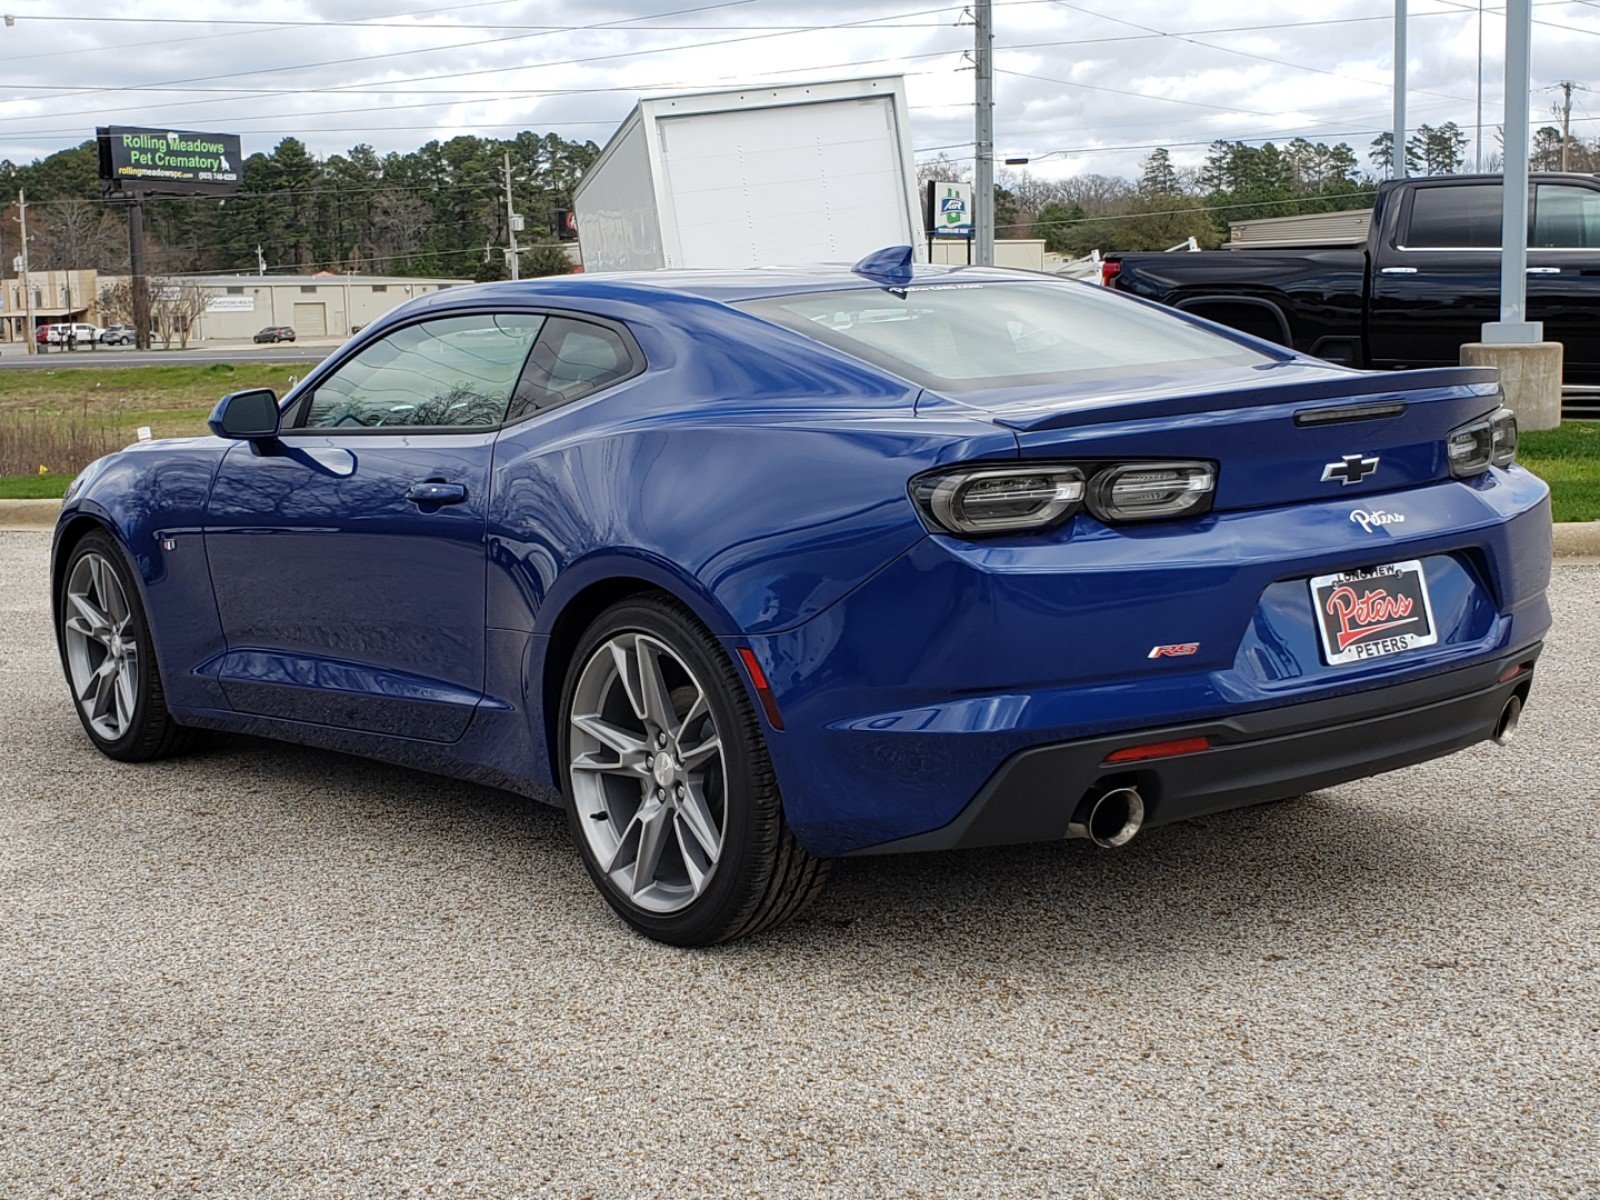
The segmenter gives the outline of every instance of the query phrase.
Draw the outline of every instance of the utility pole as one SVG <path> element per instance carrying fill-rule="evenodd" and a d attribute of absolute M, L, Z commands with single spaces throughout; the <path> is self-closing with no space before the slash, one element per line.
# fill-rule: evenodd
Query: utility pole
<path fill-rule="evenodd" d="M 1406 132 L 1407 56 L 1407 0 L 1396 0 L 1393 36 L 1393 126 L 1391 149 L 1391 178 L 1398 180 L 1406 176 Z"/>
<path fill-rule="evenodd" d="M 511 168 L 508 150 L 503 154 L 503 162 L 508 238 L 507 260 L 509 268 L 510 278 L 514 281 L 520 279 L 520 268 L 519 253 L 516 235 L 521 220 L 514 212 L 513 204 Z"/>
<path fill-rule="evenodd" d="M 994 101 L 992 0 L 974 0 L 973 11 L 975 26 L 974 60 L 976 83 L 975 125 L 974 216 L 973 261 L 980 266 L 992 266 L 994 262 L 995 224 L 993 116 Z"/>
<path fill-rule="evenodd" d="M 27 227 L 25 189 L 19 189 L 18 205 L 21 228 L 20 279 L 24 301 L 26 354 L 33 355 L 37 353 L 34 328 L 32 294 L 29 282 L 28 234 Z"/>
<path fill-rule="evenodd" d="M 255 251 L 258 263 L 258 275 L 265 276 L 267 272 L 267 266 L 261 246 L 258 242 Z"/>
<path fill-rule="evenodd" d="M 1563 100 L 1561 108 L 1561 149 L 1560 170 L 1564 172 L 1569 171 L 1570 123 L 1570 117 L 1572 105 L 1572 93 L 1576 84 L 1571 80 L 1563 80 L 1557 86 L 1563 91 Z"/>

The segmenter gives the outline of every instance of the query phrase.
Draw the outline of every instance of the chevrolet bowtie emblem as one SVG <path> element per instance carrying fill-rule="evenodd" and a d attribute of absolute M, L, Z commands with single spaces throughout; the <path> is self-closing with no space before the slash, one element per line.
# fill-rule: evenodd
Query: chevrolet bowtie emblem
<path fill-rule="evenodd" d="M 1376 456 L 1365 456 L 1358 454 L 1346 455 L 1339 461 L 1325 465 L 1321 477 L 1322 482 L 1338 481 L 1345 486 L 1357 483 L 1377 470 L 1380 459 Z"/>

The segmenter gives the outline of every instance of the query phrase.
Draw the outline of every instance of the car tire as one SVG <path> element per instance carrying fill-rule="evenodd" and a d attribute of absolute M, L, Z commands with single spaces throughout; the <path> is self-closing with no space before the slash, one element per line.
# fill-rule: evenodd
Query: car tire
<path fill-rule="evenodd" d="M 653 939 L 681 947 L 705 946 L 764 931 L 795 918 L 809 906 L 825 884 L 828 862 L 811 857 L 789 829 L 758 716 L 730 658 L 686 608 L 666 597 L 627 600 L 603 612 L 582 636 L 571 659 L 562 694 L 558 748 L 569 827 L 587 870 L 603 897 L 631 927 Z M 648 844 L 653 859 L 641 863 Z M 646 671 L 660 686 L 647 686 Z"/>
<path fill-rule="evenodd" d="M 168 709 L 146 614 L 127 559 L 114 539 L 102 531 L 88 533 L 73 547 L 63 573 L 55 617 L 58 648 L 79 719 L 97 749 L 110 758 L 123 762 L 150 761 L 180 752 L 190 745 L 194 731 L 179 725 Z"/>

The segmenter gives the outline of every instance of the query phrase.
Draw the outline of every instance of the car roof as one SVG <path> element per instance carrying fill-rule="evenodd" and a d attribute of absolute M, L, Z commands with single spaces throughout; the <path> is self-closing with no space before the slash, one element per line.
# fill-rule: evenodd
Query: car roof
<path fill-rule="evenodd" d="M 536 279 L 452 288 L 428 297 L 436 303 L 449 303 L 446 297 L 468 301 L 556 297 L 631 298 L 657 303 L 663 293 L 729 304 L 747 300 L 834 290 L 879 289 L 887 286 L 884 280 L 856 274 L 848 263 L 787 267 L 768 267 L 737 270 L 697 269 L 667 269 L 650 271 L 590 273 L 541 277 Z M 908 285 L 957 282 L 966 283 L 1061 279 L 1044 273 L 1003 268 L 914 264 Z"/>

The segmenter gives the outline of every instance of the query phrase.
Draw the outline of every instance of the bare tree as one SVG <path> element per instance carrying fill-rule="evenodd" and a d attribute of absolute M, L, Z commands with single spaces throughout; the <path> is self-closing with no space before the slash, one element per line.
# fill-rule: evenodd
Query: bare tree
<path fill-rule="evenodd" d="M 401 260 L 421 246 L 432 223 L 432 213 L 429 207 L 412 194 L 394 191 L 384 191 L 378 196 L 374 207 L 377 219 L 376 257 L 387 269 L 394 261 Z"/>
<path fill-rule="evenodd" d="M 30 250 L 36 266 L 46 269 L 74 270 L 83 269 L 104 269 L 117 265 L 119 254 L 118 231 L 114 220 L 102 207 L 81 199 L 74 198 L 55 201 L 41 207 L 37 232 L 33 234 Z"/>
<path fill-rule="evenodd" d="M 206 310 L 210 296 L 205 289 L 191 281 L 171 278 L 152 278 L 149 282 L 152 327 L 166 349 L 171 349 L 175 339 L 180 349 L 185 348 L 199 318 Z"/>
<path fill-rule="evenodd" d="M 98 308 L 103 323 L 133 326 L 133 291 L 130 279 L 125 278 L 117 282 L 107 284 L 101 287 L 98 298 Z"/>

